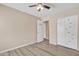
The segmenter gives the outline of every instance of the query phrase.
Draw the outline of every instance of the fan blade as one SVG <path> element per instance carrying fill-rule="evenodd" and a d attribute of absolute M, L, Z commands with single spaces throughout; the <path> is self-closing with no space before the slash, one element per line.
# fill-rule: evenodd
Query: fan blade
<path fill-rule="evenodd" d="M 38 5 L 36 5 L 31 5 L 28 7 L 34 7 Z"/>
<path fill-rule="evenodd" d="M 46 5 L 43 5 L 44 8 L 50 9 L 50 7 Z"/>

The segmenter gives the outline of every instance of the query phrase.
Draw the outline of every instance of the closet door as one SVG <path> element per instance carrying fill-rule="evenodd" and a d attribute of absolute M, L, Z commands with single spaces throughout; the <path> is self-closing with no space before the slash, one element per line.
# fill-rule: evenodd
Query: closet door
<path fill-rule="evenodd" d="M 65 41 L 64 46 L 75 49 L 77 49 L 77 32 L 76 34 L 77 30 L 77 17 L 75 16 L 70 16 L 72 17 L 67 17 L 65 21 L 64 22 L 65 28 L 64 26 L 65 29 L 65 33 L 64 31 L 65 35 L 64 33 L 65 37 Z"/>
<path fill-rule="evenodd" d="M 57 24 L 57 44 L 62 45 L 63 46 L 65 41 L 63 40 L 65 39 L 64 36 L 65 38 L 64 33 L 64 20 L 62 19 L 58 19 Z"/>
<path fill-rule="evenodd" d="M 37 42 L 39 42 L 43 41 L 43 23 L 39 20 L 37 20 Z"/>

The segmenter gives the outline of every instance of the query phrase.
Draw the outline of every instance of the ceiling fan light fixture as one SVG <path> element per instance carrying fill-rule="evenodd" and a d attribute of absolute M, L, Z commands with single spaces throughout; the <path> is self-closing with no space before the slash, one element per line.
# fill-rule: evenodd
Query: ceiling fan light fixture
<path fill-rule="evenodd" d="M 44 9 L 42 5 L 40 3 L 37 7 L 38 12 L 39 11 Z"/>
<path fill-rule="evenodd" d="M 45 8 L 41 7 L 37 7 L 37 10 L 41 9 L 42 10 Z"/>
<path fill-rule="evenodd" d="M 40 11 L 44 9 L 50 9 L 50 6 L 40 3 L 36 3 L 38 4 L 31 5 L 28 7 L 36 7 L 37 11 Z"/>

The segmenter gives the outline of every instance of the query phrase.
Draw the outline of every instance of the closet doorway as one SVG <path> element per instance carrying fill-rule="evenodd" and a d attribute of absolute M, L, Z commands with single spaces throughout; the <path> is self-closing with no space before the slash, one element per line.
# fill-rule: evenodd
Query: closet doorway
<path fill-rule="evenodd" d="M 44 40 L 49 40 L 49 21 L 45 21 L 43 22 L 44 26 Z"/>
<path fill-rule="evenodd" d="M 37 23 L 37 42 L 40 42 L 45 40 L 49 41 L 49 21 L 42 21 L 38 20 Z"/>

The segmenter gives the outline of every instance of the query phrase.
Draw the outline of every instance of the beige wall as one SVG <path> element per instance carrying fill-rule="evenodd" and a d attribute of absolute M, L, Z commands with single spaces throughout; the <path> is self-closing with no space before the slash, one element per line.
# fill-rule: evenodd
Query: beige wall
<path fill-rule="evenodd" d="M 35 17 L 24 13 L 10 8 L 2 5 L 0 5 L 0 51 L 1 51 L 13 48 L 23 45 L 27 44 L 25 45 L 31 44 L 36 42 L 36 22 L 38 18 Z"/>
<path fill-rule="evenodd" d="M 56 26 L 57 26 L 56 22 L 56 18 L 49 18 L 49 41 L 51 44 L 55 44 L 56 45 L 57 34 L 57 30 Z"/>
<path fill-rule="evenodd" d="M 61 18 L 74 15 L 79 15 L 79 8 L 74 8 L 74 9 L 63 11 L 60 12 L 50 17 L 49 18 L 49 39 L 51 44 L 56 44 L 57 42 L 57 21 L 60 17 Z"/>

